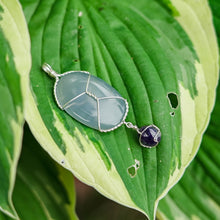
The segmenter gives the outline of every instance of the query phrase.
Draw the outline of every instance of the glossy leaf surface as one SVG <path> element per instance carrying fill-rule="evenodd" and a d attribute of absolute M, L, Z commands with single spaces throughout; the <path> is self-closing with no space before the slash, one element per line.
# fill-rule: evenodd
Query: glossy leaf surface
<path fill-rule="evenodd" d="M 218 173 L 220 164 L 218 159 L 220 154 L 220 140 L 219 136 L 220 132 L 220 122 L 219 118 L 220 104 L 220 88 L 218 85 L 217 91 L 216 104 L 211 116 L 211 120 L 208 128 L 203 138 L 203 140 L 197 156 L 187 169 L 182 179 L 168 194 L 160 203 L 157 215 L 158 219 L 170 219 L 168 220 L 177 219 L 190 219 L 194 218 L 199 219 L 220 219 L 220 188 L 219 190 L 220 181 Z M 219 33 L 220 25 L 219 18 L 220 12 L 219 14 L 220 5 L 219 1 L 213 0 L 209 1 L 213 14 L 213 19 L 219 43 L 220 37 Z"/>
<path fill-rule="evenodd" d="M 220 193 L 219 184 L 220 186 L 219 170 L 220 140 L 219 136 L 220 130 L 219 109 L 220 111 L 220 88 L 218 85 L 218 91 L 215 108 L 212 114 L 211 121 L 207 130 L 203 138 L 203 140 L 197 156 L 196 157 L 187 169 L 184 175 L 180 181 L 168 194 L 159 204 L 159 210 L 157 214 L 158 219 L 166 219 L 173 220 L 181 217 L 183 219 L 190 219 L 194 218 L 199 219 L 216 219 L 216 220 L 220 218 Z"/>
<path fill-rule="evenodd" d="M 158 202 L 179 179 L 197 151 L 203 133 L 209 119 L 209 115 L 214 103 L 214 97 L 218 74 L 218 55 L 216 41 L 211 20 L 210 10 L 206 1 L 193 2 L 180 0 L 171 2 L 172 11 L 159 1 L 150 1 L 142 0 L 135 2 L 127 0 L 106 2 L 89 0 L 85 1 L 68 0 L 60 1 L 51 0 L 45 1 L 30 1 L 22 0 L 21 2 L 28 22 L 32 46 L 32 68 L 30 76 L 31 85 L 26 118 L 34 135 L 47 152 L 57 161 L 72 172 L 80 179 L 86 183 L 93 186 L 104 195 L 118 202 L 142 211 L 151 219 L 155 218 L 155 213 Z M 56 105 L 52 92 L 54 82 L 39 69 L 44 62 L 49 63 L 57 72 L 61 73 L 71 70 L 84 70 L 101 78 L 116 89 L 122 96 L 128 100 L 129 110 L 127 120 L 140 127 L 149 124 L 155 124 L 160 128 L 162 135 L 160 144 L 155 148 L 150 149 L 143 148 L 139 145 L 136 132 L 128 129 L 123 126 L 112 132 L 106 133 L 101 133 L 85 126 L 72 119 Z M 171 99 L 169 94 L 174 94 L 176 99 Z M 131 168 L 135 166 L 135 173 Z"/>

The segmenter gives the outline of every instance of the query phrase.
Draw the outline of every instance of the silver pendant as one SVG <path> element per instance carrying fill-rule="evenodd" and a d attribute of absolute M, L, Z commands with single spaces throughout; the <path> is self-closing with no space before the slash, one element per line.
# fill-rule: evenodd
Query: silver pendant
<path fill-rule="evenodd" d="M 112 131 L 124 124 L 129 128 L 135 129 L 138 133 L 141 146 L 150 148 L 156 146 L 160 142 L 161 136 L 160 129 L 154 125 L 145 126 L 141 128 L 139 128 L 131 123 L 125 121 L 128 111 L 128 102 L 111 86 L 101 79 L 92 75 L 88 72 L 84 71 L 70 71 L 62 74 L 58 74 L 53 70 L 49 64 L 43 64 L 42 69 L 56 80 L 54 88 L 54 95 L 58 106 L 70 115 L 76 120 L 87 126 L 100 131 L 101 132 L 107 132 Z"/>

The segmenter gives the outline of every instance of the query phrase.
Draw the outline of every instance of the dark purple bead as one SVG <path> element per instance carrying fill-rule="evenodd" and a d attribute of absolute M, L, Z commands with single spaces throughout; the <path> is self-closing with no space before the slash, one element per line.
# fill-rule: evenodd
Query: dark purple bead
<path fill-rule="evenodd" d="M 154 125 L 150 125 L 148 126 L 143 126 L 143 127 L 139 129 L 140 134 L 139 141 L 142 146 L 145 147 L 151 148 L 152 147 L 157 146 L 161 139 L 161 133 L 159 128 Z"/>

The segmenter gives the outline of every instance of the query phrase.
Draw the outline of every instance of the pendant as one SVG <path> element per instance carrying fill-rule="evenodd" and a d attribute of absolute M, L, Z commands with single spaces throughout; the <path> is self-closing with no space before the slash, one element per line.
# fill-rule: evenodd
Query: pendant
<path fill-rule="evenodd" d="M 128 102 L 111 86 L 101 79 L 92 75 L 88 72 L 84 71 L 70 71 L 62 74 L 58 74 L 53 70 L 49 64 L 43 64 L 42 69 L 52 77 L 54 77 L 56 81 L 54 87 L 54 94 L 56 102 L 60 109 L 64 110 L 71 116 L 78 121 L 87 126 L 100 131 L 101 132 L 107 132 L 112 131 L 124 124 L 129 128 L 135 129 L 139 135 L 139 141 L 141 146 L 150 148 L 156 146 L 160 142 L 161 136 L 160 129 L 154 125 L 145 126 L 139 129 L 138 127 L 130 122 L 125 122 L 128 111 Z"/>

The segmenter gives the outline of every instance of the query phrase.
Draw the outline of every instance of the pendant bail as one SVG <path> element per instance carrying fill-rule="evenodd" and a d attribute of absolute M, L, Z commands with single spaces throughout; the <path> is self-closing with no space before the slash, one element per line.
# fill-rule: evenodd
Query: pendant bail
<path fill-rule="evenodd" d="M 42 69 L 50 76 L 54 78 L 58 78 L 59 76 L 60 75 L 56 73 L 49 64 L 45 63 L 42 65 Z"/>

